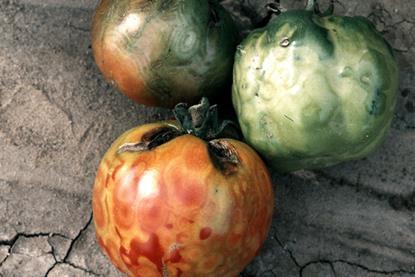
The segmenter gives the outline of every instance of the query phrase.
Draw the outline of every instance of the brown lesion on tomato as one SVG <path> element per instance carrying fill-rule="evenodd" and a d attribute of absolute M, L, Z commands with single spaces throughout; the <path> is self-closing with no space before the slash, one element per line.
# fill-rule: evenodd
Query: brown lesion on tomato
<path fill-rule="evenodd" d="M 120 146 L 117 152 L 119 154 L 126 152 L 141 152 L 151 150 L 175 138 L 180 135 L 180 132 L 176 129 L 172 127 L 166 126 L 162 126 L 164 127 L 155 128 L 147 132 L 142 136 L 141 141 L 137 142 L 130 143 L 126 143 Z"/>
<path fill-rule="evenodd" d="M 214 166 L 219 170 L 226 176 L 235 174 L 237 171 L 240 163 L 240 159 L 237 152 L 235 148 L 232 144 L 225 140 L 221 140 L 217 139 L 219 140 L 214 140 L 210 141 L 207 145 L 209 156 Z"/>

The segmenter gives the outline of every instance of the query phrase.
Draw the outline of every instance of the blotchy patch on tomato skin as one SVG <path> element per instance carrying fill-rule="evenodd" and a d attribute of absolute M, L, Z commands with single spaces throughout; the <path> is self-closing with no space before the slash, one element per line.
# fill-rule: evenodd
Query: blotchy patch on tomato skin
<path fill-rule="evenodd" d="M 163 270 L 163 261 L 162 261 L 164 254 L 162 246 L 160 245 L 159 238 L 155 233 L 151 233 L 147 241 L 141 242 L 138 238 L 134 238 L 130 243 L 130 247 L 131 248 L 127 249 L 122 245 L 119 250 L 124 262 L 128 265 L 139 265 L 139 257 L 141 256 L 145 257 L 149 260 L 156 266 L 161 274 Z"/>
<path fill-rule="evenodd" d="M 108 174 L 107 175 L 105 178 L 105 180 L 103 184 L 105 188 L 108 188 L 110 181 L 111 176 Z"/>
<path fill-rule="evenodd" d="M 94 190 L 93 197 L 92 205 L 93 211 L 93 216 L 96 227 L 96 228 L 101 229 L 105 228 L 106 224 L 106 218 L 104 214 L 104 210 L 102 205 L 103 201 L 101 199 L 101 195 L 96 192 L 96 190 Z"/>
<path fill-rule="evenodd" d="M 187 232 L 183 232 L 176 234 L 176 241 L 180 243 L 184 243 L 188 241 L 190 241 L 191 237 L 189 233 Z"/>
<path fill-rule="evenodd" d="M 162 199 L 158 200 L 142 200 L 137 209 L 137 220 L 140 224 L 141 229 L 148 232 L 152 231 L 157 230 L 165 224 L 167 220 L 168 216 L 168 210 L 165 205 Z"/>
<path fill-rule="evenodd" d="M 107 239 L 106 244 L 104 241 L 98 234 L 96 235 L 98 243 L 110 259 L 119 270 L 123 271 L 127 270 L 120 256 L 119 255 L 118 249 L 116 245 L 111 239 Z"/>
<path fill-rule="evenodd" d="M 205 227 L 201 229 L 199 233 L 199 238 L 200 240 L 204 240 L 208 239 L 211 235 L 212 233 L 212 229 L 209 227 Z"/>
<path fill-rule="evenodd" d="M 228 237 L 226 242 L 226 246 L 230 248 L 228 249 L 234 249 L 240 245 L 241 239 L 245 236 L 241 233 L 231 233 Z"/>
<path fill-rule="evenodd" d="M 136 174 L 139 175 L 143 172 L 148 168 L 151 163 L 152 165 L 154 153 L 150 152 L 143 152 L 145 153 L 140 153 L 140 156 L 136 157 L 135 156 L 131 167 L 135 169 L 136 170 Z"/>
<path fill-rule="evenodd" d="M 253 226 L 257 226 L 259 227 L 255 229 L 253 228 L 250 229 L 250 237 L 257 237 L 258 243 L 257 247 L 255 251 L 256 255 L 257 255 L 260 249 L 262 242 L 266 239 L 267 233 L 271 224 L 271 213 L 273 213 L 265 208 L 260 211 L 259 212 L 253 223 Z"/>
<path fill-rule="evenodd" d="M 131 266 L 130 271 L 131 271 L 131 275 L 130 273 L 129 276 L 134 277 L 145 277 L 149 276 L 154 277 L 162 277 L 162 273 L 160 273 L 157 267 L 153 266 L 151 265 L 153 264 L 148 264 L 143 262 L 138 266 Z"/>
<path fill-rule="evenodd" d="M 116 165 L 112 171 L 111 176 L 111 178 L 114 182 L 117 178 L 117 174 L 120 175 L 119 173 L 120 169 L 124 167 L 125 165 L 123 163 L 119 163 L 121 164 Z"/>
<path fill-rule="evenodd" d="M 105 155 L 104 158 L 99 167 L 102 168 L 103 171 L 106 172 L 107 172 L 107 171 L 111 166 L 112 163 Z"/>
<path fill-rule="evenodd" d="M 169 209 L 167 205 L 165 186 L 160 179 L 158 171 L 154 170 L 149 170 L 142 173 L 139 181 L 137 185 L 138 189 L 137 196 L 133 204 L 136 210 L 137 220 L 141 230 L 151 233 L 166 225 L 169 219 Z"/>
<path fill-rule="evenodd" d="M 102 186 L 106 176 L 104 172 L 103 167 L 104 166 L 100 165 L 96 174 L 95 181 L 95 186 Z"/>
<path fill-rule="evenodd" d="M 117 166 L 112 175 L 114 176 L 112 196 L 113 212 L 116 225 L 120 226 L 123 229 L 131 228 L 134 224 L 136 219 L 136 210 L 138 198 L 138 188 L 143 175 L 142 174 L 146 167 L 146 162 L 138 161 L 132 166 L 125 164 L 120 165 L 122 166 Z"/>
<path fill-rule="evenodd" d="M 187 247 L 183 250 L 181 254 L 185 260 L 189 260 L 190 261 L 195 260 L 195 261 L 199 260 L 203 257 L 204 253 L 204 251 L 201 245 L 195 244 L 192 245 Z"/>
<path fill-rule="evenodd" d="M 108 247 L 105 244 L 101 236 L 97 235 L 96 237 L 99 245 L 103 249 L 105 253 L 109 258 L 112 261 L 114 261 L 115 266 L 120 269 L 122 268 L 121 264 L 116 264 L 117 259 L 115 258 L 114 251 L 113 251 Z"/>
<path fill-rule="evenodd" d="M 139 179 L 135 176 L 133 170 L 123 178 L 118 182 L 115 182 L 113 191 L 112 192 L 112 201 L 113 207 L 112 211 L 114 215 L 115 224 L 119 226 L 123 229 L 128 229 L 134 225 L 136 212 L 134 208 L 134 203 L 136 199 L 137 193 L 137 187 Z"/>
<path fill-rule="evenodd" d="M 208 170 L 212 168 L 211 163 L 208 156 L 207 147 L 198 145 L 199 144 L 193 143 L 187 143 L 190 144 L 185 146 L 182 154 L 183 156 L 184 162 L 184 166 L 190 171 L 202 172 Z M 191 145 L 191 144 L 195 144 L 196 145 Z"/>
<path fill-rule="evenodd" d="M 99 228 L 100 229 L 105 227 L 107 223 L 106 220 L 106 211 L 103 206 L 103 205 L 105 201 L 105 188 L 98 178 L 97 177 L 95 184 L 93 188 L 93 191 L 92 204 L 94 221 L 98 229 Z"/>
<path fill-rule="evenodd" d="M 131 99 L 139 103 L 153 106 L 157 105 L 157 101 L 145 86 L 145 82 L 142 78 L 142 72 L 140 72 L 138 64 L 136 64 L 135 59 L 132 59 L 130 54 L 116 45 L 120 40 L 113 30 L 113 36 L 107 35 L 104 38 L 100 37 L 93 38 L 92 43 L 93 52 L 96 63 L 100 70 L 104 75 L 106 80 L 115 83 L 121 92 Z"/>
<path fill-rule="evenodd" d="M 271 181 L 270 177 L 267 173 L 263 172 L 259 172 L 259 173 L 254 176 L 253 175 L 252 182 L 256 182 L 256 186 L 258 197 L 262 198 L 265 201 L 269 202 L 273 202 L 273 199 L 271 198 L 273 195 L 272 187 L 267 185 L 265 185 L 271 183 Z"/>
<path fill-rule="evenodd" d="M 166 186 L 168 194 L 167 198 L 170 206 L 175 207 L 180 209 L 180 205 L 184 207 L 181 211 L 185 215 L 193 212 L 193 210 L 201 207 L 205 203 L 207 195 L 207 187 L 204 183 L 203 176 L 197 174 L 197 172 L 192 171 L 188 171 L 188 169 L 181 167 L 180 160 L 171 161 L 169 167 L 164 172 L 164 182 Z"/>
<path fill-rule="evenodd" d="M 174 183 L 174 194 L 175 196 L 183 205 L 193 207 L 200 207 L 203 203 L 205 199 L 205 197 L 204 190 L 201 188 L 203 185 L 196 184 L 197 181 L 190 181 L 189 183 L 177 181 L 177 179 Z"/>
<path fill-rule="evenodd" d="M 114 223 L 122 229 L 129 229 L 134 227 L 136 213 L 134 209 L 133 211 L 128 205 L 124 204 L 116 204 L 119 206 L 114 206 L 113 211 L 115 221 L 116 222 Z"/>
<path fill-rule="evenodd" d="M 219 253 L 212 253 L 211 255 L 205 258 L 199 266 L 200 266 L 200 271 L 205 274 L 209 273 L 215 270 L 223 262 L 224 256 Z"/>
<path fill-rule="evenodd" d="M 175 263 L 179 263 L 182 259 L 182 257 L 180 253 L 180 249 L 178 247 L 174 247 L 170 252 L 170 257 L 165 261 L 168 262 Z"/>
<path fill-rule="evenodd" d="M 111 176 L 113 181 L 116 182 L 116 185 L 121 185 L 119 184 L 125 185 L 125 183 L 131 182 L 132 176 L 136 176 L 137 179 L 141 176 L 142 172 L 144 172 L 148 166 L 148 161 L 147 161 L 141 157 L 137 158 L 132 164 L 129 160 L 128 162 L 120 159 L 120 157 L 117 157 L 117 160 L 119 160 L 119 163 L 111 169 Z"/>

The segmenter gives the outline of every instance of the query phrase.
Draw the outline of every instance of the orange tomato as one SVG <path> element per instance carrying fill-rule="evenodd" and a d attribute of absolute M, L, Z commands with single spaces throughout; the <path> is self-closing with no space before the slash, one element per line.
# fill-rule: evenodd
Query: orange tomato
<path fill-rule="evenodd" d="M 118 269 L 130 276 L 236 276 L 255 257 L 267 235 L 272 216 L 273 206 L 273 191 L 268 170 L 256 152 L 242 142 L 231 139 L 217 139 L 207 142 L 193 135 L 179 133 L 176 123 L 163 122 L 140 126 L 128 131 L 116 140 L 105 155 L 98 169 L 93 192 L 93 210 L 97 239 L 101 247 Z M 154 145 L 154 137 L 162 138 L 161 145 Z M 130 151 L 133 146 L 136 150 Z"/>

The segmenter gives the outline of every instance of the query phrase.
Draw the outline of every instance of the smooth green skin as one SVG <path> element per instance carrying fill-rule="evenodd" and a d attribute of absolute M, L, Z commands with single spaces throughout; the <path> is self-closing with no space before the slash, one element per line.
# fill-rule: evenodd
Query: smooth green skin
<path fill-rule="evenodd" d="M 345 161 L 364 157 L 381 145 L 389 129 L 394 110 L 398 85 L 398 69 L 391 48 L 368 20 L 361 17 L 320 16 L 310 11 L 289 11 L 280 15 L 263 28 L 253 31 L 238 47 L 234 65 L 233 102 L 244 137 L 274 168 L 284 171 L 321 168 Z M 289 45 L 284 47 L 282 41 L 288 37 Z"/>

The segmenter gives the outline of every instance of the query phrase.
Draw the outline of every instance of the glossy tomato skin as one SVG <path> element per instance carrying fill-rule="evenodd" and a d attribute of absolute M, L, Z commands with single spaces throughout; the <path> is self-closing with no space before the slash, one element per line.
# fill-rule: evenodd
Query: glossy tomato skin
<path fill-rule="evenodd" d="M 116 85 L 119 90 L 133 100 L 144 105 L 171 107 L 180 102 L 195 103 L 203 96 L 212 98 L 224 89 L 230 88 L 232 79 L 233 56 L 238 42 L 238 32 L 230 16 L 215 0 L 172 0 L 168 1 L 162 0 L 151 1 L 147 0 L 101 0 L 96 10 L 92 26 L 92 48 L 96 63 L 107 80 Z"/>
<path fill-rule="evenodd" d="M 271 220 L 273 208 L 273 192 L 267 168 L 257 154 L 247 144 L 231 139 L 224 139 L 220 141 L 231 147 L 238 156 L 239 164 L 232 173 L 226 174 L 214 166 L 208 152 L 206 142 L 192 135 L 182 135 L 149 151 L 116 153 L 121 145 L 141 141 L 145 133 L 171 124 L 165 123 L 146 125 L 130 130 L 117 139 L 105 155 L 99 167 L 93 193 L 93 208 L 97 239 L 103 250 L 120 270 L 131 276 L 237 276 L 258 252 L 267 234 Z"/>
<path fill-rule="evenodd" d="M 391 47 L 382 36 L 366 18 L 329 15 L 323 16 L 311 11 L 294 11 L 283 12 L 263 28 L 255 30 L 241 43 L 236 54 L 234 69 L 233 102 L 244 137 L 272 166 L 281 171 L 293 171 L 301 169 L 314 169 L 326 167 L 345 161 L 360 159 L 368 155 L 380 147 L 387 135 L 393 118 L 399 81 L 397 63 Z"/>

